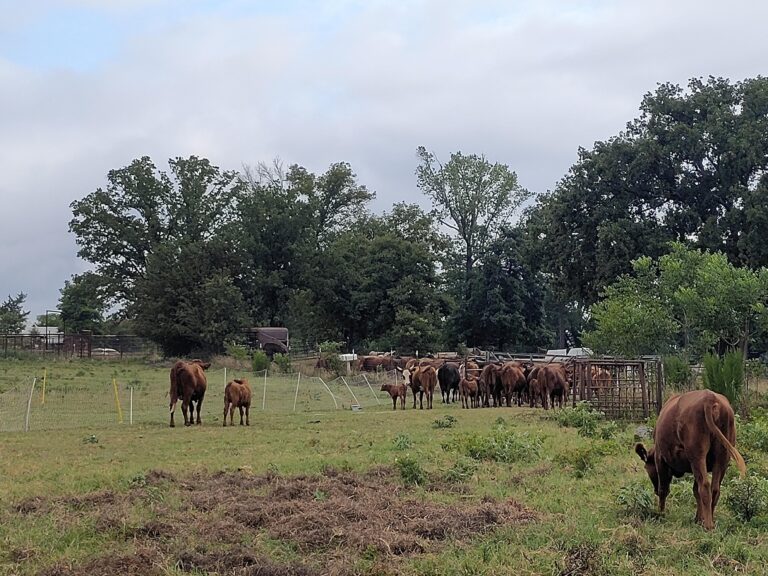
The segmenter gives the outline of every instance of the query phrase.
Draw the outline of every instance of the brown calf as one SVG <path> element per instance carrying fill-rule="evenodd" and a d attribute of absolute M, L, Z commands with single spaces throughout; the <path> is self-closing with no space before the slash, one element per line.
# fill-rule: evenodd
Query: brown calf
<path fill-rule="evenodd" d="M 240 413 L 240 425 L 243 426 L 243 412 L 245 409 L 245 425 L 249 427 L 249 410 L 251 402 L 251 390 L 246 379 L 235 379 L 227 384 L 225 388 L 224 401 L 224 415 L 223 426 L 226 426 L 227 413 L 229 413 L 230 423 L 231 427 L 233 424 L 233 416 L 234 408 L 237 407 Z"/>
<path fill-rule="evenodd" d="M 405 411 L 405 403 L 407 392 L 407 388 L 405 383 L 395 384 L 382 384 L 381 391 L 384 391 L 388 392 L 392 399 L 393 403 L 393 410 L 396 410 L 398 398 L 400 401 L 401 409 Z"/>

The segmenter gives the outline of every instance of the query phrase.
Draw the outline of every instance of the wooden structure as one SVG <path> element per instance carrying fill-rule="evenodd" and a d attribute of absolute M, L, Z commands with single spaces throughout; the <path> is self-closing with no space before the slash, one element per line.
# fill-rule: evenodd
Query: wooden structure
<path fill-rule="evenodd" d="M 611 419 L 640 420 L 647 418 L 651 413 L 658 413 L 661 407 L 664 381 L 662 363 L 658 358 L 632 360 L 622 359 L 604 359 L 581 358 L 570 361 L 573 372 L 572 402 L 574 407 L 578 401 L 587 401 Z"/>

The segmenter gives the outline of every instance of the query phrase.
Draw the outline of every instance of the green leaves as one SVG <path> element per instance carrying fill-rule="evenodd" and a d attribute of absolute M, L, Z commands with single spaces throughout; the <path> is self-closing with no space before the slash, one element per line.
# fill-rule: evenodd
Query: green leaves
<path fill-rule="evenodd" d="M 11 334 L 21 333 L 24 329 L 29 311 L 23 311 L 23 305 L 27 295 L 23 293 L 19 293 L 16 297 L 11 297 L 10 294 L 4 303 L 0 304 L 0 333 Z"/>

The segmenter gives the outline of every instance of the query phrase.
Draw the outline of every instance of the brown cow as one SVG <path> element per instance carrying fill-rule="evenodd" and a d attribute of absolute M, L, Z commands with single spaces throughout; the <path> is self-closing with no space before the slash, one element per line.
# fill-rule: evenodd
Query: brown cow
<path fill-rule="evenodd" d="M 390 371 L 394 369 L 396 365 L 395 360 L 391 355 L 382 355 L 380 356 L 365 356 L 358 360 L 358 367 L 359 371 L 374 372 L 381 370 L 386 371 Z"/>
<path fill-rule="evenodd" d="M 639 442 L 634 449 L 645 464 L 646 471 L 659 498 L 659 511 L 663 513 L 672 477 L 680 477 L 691 471 L 694 476 L 693 492 L 697 503 L 696 521 L 701 522 L 707 531 L 714 528 L 714 510 L 720 496 L 720 486 L 731 458 L 734 459 L 742 477 L 746 474 L 745 462 L 735 447 L 736 434 L 733 411 L 726 397 L 708 390 L 697 390 L 674 396 L 668 400 L 660 412 L 654 432 L 654 446 L 649 451 Z M 712 481 L 706 474 L 712 471 Z"/>
<path fill-rule="evenodd" d="M 437 372 L 435 368 L 431 366 L 417 366 L 411 371 L 407 369 L 402 372 L 403 377 L 406 383 L 410 385 L 413 395 L 413 407 L 415 410 L 416 404 L 416 393 L 419 392 L 419 399 L 420 409 L 423 409 L 423 398 L 425 393 L 427 397 L 428 409 L 432 409 L 432 404 L 434 391 L 437 385 Z"/>
<path fill-rule="evenodd" d="M 489 407 L 491 398 L 496 398 L 496 391 L 501 389 L 500 370 L 501 366 L 499 364 L 489 363 L 484 366 L 480 374 L 478 385 L 479 393 L 482 406 Z"/>
<path fill-rule="evenodd" d="M 407 386 L 403 383 L 397 384 L 393 384 L 382 384 L 381 391 L 387 391 L 390 395 L 393 401 L 393 410 L 396 410 L 398 398 L 400 401 L 401 409 L 405 411 L 405 403 L 407 392 Z M 414 400 L 415 402 L 415 395 Z"/>
<path fill-rule="evenodd" d="M 511 406 L 513 396 L 517 396 L 517 405 L 521 407 L 523 394 L 527 389 L 527 383 L 522 364 L 515 361 L 511 361 L 502 365 L 501 370 L 501 375 L 502 389 L 506 406 Z M 496 402 L 501 402 L 500 394 Z"/>
<path fill-rule="evenodd" d="M 225 388 L 224 401 L 224 417 L 223 426 L 226 426 L 227 413 L 229 412 L 230 426 L 233 426 L 233 416 L 234 408 L 237 407 L 240 413 L 240 425 L 243 426 L 243 412 L 245 408 L 245 425 L 249 427 L 249 410 L 251 402 L 251 390 L 246 379 L 235 379 L 227 384 Z"/>
<path fill-rule="evenodd" d="M 197 418 L 196 423 L 201 424 L 200 412 L 207 385 L 207 381 L 204 371 L 210 367 L 211 363 L 196 359 L 191 361 L 178 361 L 170 370 L 170 427 L 175 427 L 174 418 L 175 405 L 180 397 L 182 401 L 182 411 L 186 427 L 194 424 L 194 408 L 192 403 L 196 403 Z M 189 418 L 187 413 L 189 408 Z"/>
<path fill-rule="evenodd" d="M 461 378 L 459 385 L 459 392 L 462 403 L 462 408 L 474 408 L 479 406 L 478 385 L 478 381 L 473 375 L 467 375 L 466 366 L 462 364 L 459 370 Z"/>

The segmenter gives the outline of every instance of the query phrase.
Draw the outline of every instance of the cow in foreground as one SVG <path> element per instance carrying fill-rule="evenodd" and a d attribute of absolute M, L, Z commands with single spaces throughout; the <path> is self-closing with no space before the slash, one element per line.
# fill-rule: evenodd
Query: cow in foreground
<path fill-rule="evenodd" d="M 415 410 L 416 404 L 416 393 L 419 392 L 419 408 L 423 410 L 423 400 L 425 393 L 427 397 L 427 408 L 432 409 L 434 391 L 437 385 L 437 371 L 434 367 L 427 365 L 420 365 L 411 370 L 406 369 L 402 371 L 402 375 L 405 382 L 409 384 L 413 394 L 413 407 Z"/>
<path fill-rule="evenodd" d="M 398 398 L 400 401 L 401 409 L 405 411 L 405 403 L 407 392 L 407 388 L 405 383 L 392 384 L 390 383 L 386 383 L 381 385 L 381 391 L 385 391 L 388 392 L 392 399 L 393 403 L 393 410 L 397 409 Z"/>
<path fill-rule="evenodd" d="M 191 361 L 178 361 L 170 370 L 170 427 L 175 427 L 174 414 L 176 403 L 180 397 L 182 401 L 182 412 L 184 417 L 185 427 L 194 424 L 194 413 L 196 404 L 197 419 L 196 423 L 201 424 L 200 412 L 207 386 L 207 379 L 204 371 L 210 367 L 211 363 L 196 359 Z"/>
<path fill-rule="evenodd" d="M 742 478 L 746 473 L 745 461 L 735 447 L 736 436 L 733 411 L 726 397 L 708 390 L 698 390 L 674 396 L 665 404 L 659 415 L 654 433 L 654 445 L 649 451 L 640 443 L 636 444 L 635 451 L 645 464 L 645 468 L 659 499 L 659 510 L 663 514 L 672 477 L 680 477 L 691 471 L 694 476 L 693 492 L 697 503 L 696 521 L 701 523 L 707 531 L 714 528 L 714 511 L 720 495 L 720 486 L 731 458 L 735 461 Z M 708 472 L 712 472 L 712 481 L 708 476 Z"/>
<path fill-rule="evenodd" d="M 245 425 L 249 427 L 249 410 L 251 402 L 251 390 L 246 379 L 235 379 L 227 384 L 225 388 L 224 401 L 224 415 L 223 426 L 226 426 L 227 415 L 229 412 L 230 426 L 233 426 L 233 414 L 235 406 L 239 409 L 240 417 L 240 425 L 243 426 L 243 413 L 245 410 Z"/>

